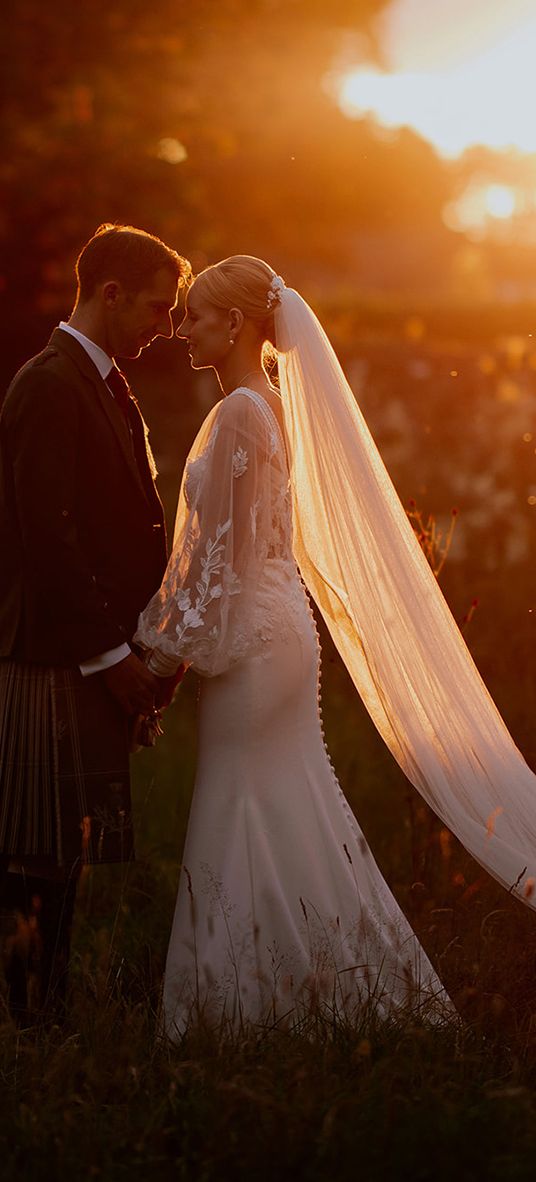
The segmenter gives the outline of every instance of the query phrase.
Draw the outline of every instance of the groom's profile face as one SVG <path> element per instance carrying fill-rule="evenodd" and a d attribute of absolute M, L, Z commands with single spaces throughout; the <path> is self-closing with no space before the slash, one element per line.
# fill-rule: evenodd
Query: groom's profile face
<path fill-rule="evenodd" d="M 108 304 L 108 331 L 111 355 L 134 358 L 158 336 L 173 337 L 173 329 L 171 314 L 177 302 L 178 282 L 172 271 L 167 267 L 161 267 L 142 289 L 136 292 L 128 292 L 119 284 L 112 285 L 115 289 Z"/>

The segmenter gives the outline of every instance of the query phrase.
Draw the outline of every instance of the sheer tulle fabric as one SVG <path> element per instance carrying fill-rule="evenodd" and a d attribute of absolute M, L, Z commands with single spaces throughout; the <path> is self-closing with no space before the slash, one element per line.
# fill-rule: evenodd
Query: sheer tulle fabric
<path fill-rule="evenodd" d="M 259 583 L 267 560 L 284 554 L 291 559 L 290 508 L 288 476 L 276 423 L 261 398 L 258 403 L 239 389 L 216 405 L 206 419 L 190 451 L 184 473 L 177 510 L 173 549 L 162 586 L 140 617 L 136 638 L 143 646 L 154 650 L 149 663 L 152 670 L 163 675 L 174 672 L 180 660 L 204 676 L 215 676 L 240 659 L 261 641 L 265 621 L 259 597 Z"/>
<path fill-rule="evenodd" d="M 409 779 L 475 858 L 503 884 L 535 906 L 531 879 L 536 876 L 536 778 L 521 756 L 490 697 L 426 561 L 333 350 L 316 317 L 298 293 L 286 288 L 276 309 L 277 346 L 293 500 L 294 551 L 303 579 L 323 614 L 338 649 L 377 728 Z"/>

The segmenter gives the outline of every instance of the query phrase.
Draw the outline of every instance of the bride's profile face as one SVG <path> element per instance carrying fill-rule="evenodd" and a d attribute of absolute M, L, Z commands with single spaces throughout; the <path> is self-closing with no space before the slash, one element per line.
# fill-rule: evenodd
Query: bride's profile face
<path fill-rule="evenodd" d="M 199 369 L 212 366 L 216 368 L 229 351 L 230 330 L 229 325 L 229 315 L 226 311 L 216 308 L 203 296 L 202 285 L 193 284 L 187 295 L 184 317 L 176 332 L 177 336 L 187 341 L 192 368 Z"/>

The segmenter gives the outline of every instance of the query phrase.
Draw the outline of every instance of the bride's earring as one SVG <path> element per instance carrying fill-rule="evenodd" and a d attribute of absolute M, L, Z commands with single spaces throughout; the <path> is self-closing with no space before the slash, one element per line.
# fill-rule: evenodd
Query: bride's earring
<path fill-rule="evenodd" d="M 235 342 L 233 338 L 229 338 L 229 343 L 230 345 L 234 345 Z"/>

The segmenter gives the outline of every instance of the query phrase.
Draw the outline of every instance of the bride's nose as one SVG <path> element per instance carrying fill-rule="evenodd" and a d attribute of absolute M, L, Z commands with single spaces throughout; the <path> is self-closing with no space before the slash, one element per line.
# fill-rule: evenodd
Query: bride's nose
<path fill-rule="evenodd" d="M 181 321 L 179 325 L 175 331 L 175 336 L 181 339 L 187 339 L 188 334 L 183 330 L 185 323 L 187 319 L 187 315 L 185 315 Z"/>

